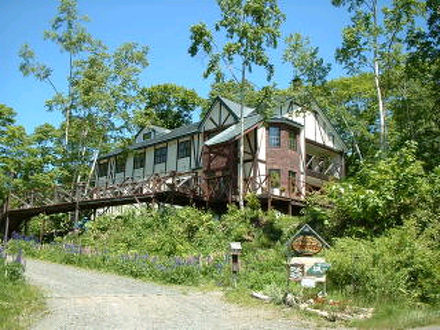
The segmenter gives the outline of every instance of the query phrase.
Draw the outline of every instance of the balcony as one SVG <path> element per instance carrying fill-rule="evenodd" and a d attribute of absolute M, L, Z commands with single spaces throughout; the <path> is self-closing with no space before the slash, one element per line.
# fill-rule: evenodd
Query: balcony
<path fill-rule="evenodd" d="M 328 158 L 308 154 L 306 162 L 306 175 L 317 178 L 323 180 L 328 181 L 333 178 L 340 179 L 342 176 L 342 165 L 334 159 L 332 161 Z"/>

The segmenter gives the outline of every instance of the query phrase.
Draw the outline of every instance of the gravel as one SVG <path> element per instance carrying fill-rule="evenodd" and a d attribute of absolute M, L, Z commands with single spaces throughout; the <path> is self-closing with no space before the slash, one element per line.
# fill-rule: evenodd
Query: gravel
<path fill-rule="evenodd" d="M 310 328 L 311 324 L 304 324 L 297 320 L 283 318 L 279 312 L 262 308 L 246 308 L 224 302 L 221 292 L 202 292 L 195 290 L 184 292 L 178 288 L 158 285 L 124 277 L 62 265 L 33 260 L 27 260 L 26 275 L 32 284 L 42 287 L 47 298 L 48 312 L 34 325 L 34 329 L 290 329 L 295 328 L 299 329 Z"/>

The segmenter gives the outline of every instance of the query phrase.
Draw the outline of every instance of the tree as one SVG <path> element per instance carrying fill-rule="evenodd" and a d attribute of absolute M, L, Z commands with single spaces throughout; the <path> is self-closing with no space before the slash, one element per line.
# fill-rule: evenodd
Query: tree
<path fill-rule="evenodd" d="M 411 48 L 406 63 L 402 67 L 396 80 L 401 81 L 398 92 L 400 97 L 393 99 L 393 111 L 396 130 L 396 149 L 410 139 L 418 142 L 418 157 L 425 162 L 425 168 L 430 170 L 440 164 L 440 159 L 438 151 L 440 147 L 440 115 L 438 111 L 440 104 L 440 23 L 439 2 L 435 0 L 426 1 L 427 10 L 426 23 L 420 29 L 412 31 L 408 36 L 408 43 Z"/>
<path fill-rule="evenodd" d="M 423 2 L 416 0 L 394 0 L 391 7 L 382 7 L 380 12 L 378 0 L 332 0 L 333 6 L 346 6 L 352 15 L 351 24 L 344 29 L 342 47 L 336 50 L 336 57 L 337 61 L 344 64 L 346 69 L 351 73 L 359 73 L 365 70 L 371 70 L 374 80 L 379 116 L 380 145 L 381 149 L 385 149 L 387 144 L 387 122 L 386 91 L 384 87 L 384 75 L 392 70 L 392 68 L 402 60 L 401 55 L 407 32 L 414 29 L 416 24 L 416 17 L 422 12 Z"/>
<path fill-rule="evenodd" d="M 191 26 L 191 45 L 188 51 L 192 57 L 201 52 L 205 53 L 210 58 L 203 77 L 215 76 L 217 81 L 223 81 L 225 74 L 224 65 L 236 82 L 240 84 L 240 117 L 241 129 L 239 159 L 239 204 L 243 209 L 243 165 L 244 145 L 243 141 L 244 131 L 244 122 L 243 113 L 245 97 L 246 74 L 251 72 L 254 65 L 263 67 L 266 71 L 268 81 L 272 77 L 274 69 L 266 52 L 267 48 L 276 48 L 280 32 L 280 26 L 284 20 L 284 16 L 280 10 L 276 0 L 216 0 L 221 12 L 221 18 L 215 23 L 214 32 L 224 32 L 225 41 L 222 46 L 217 44 L 213 33 L 204 22 Z M 237 60 L 240 66 L 239 72 L 241 77 L 237 78 L 232 67 Z"/>
<path fill-rule="evenodd" d="M 145 101 L 144 110 L 136 112 L 136 124 L 141 127 L 146 125 L 145 118 L 151 123 L 167 128 L 173 129 L 191 122 L 191 117 L 194 110 L 202 105 L 203 101 L 194 90 L 187 89 L 183 87 L 173 84 L 161 84 L 142 89 L 140 93 Z"/>
<path fill-rule="evenodd" d="M 61 154 L 64 177 L 61 182 L 73 184 L 86 177 L 89 172 L 89 162 L 96 150 L 100 150 L 104 147 L 110 148 L 110 143 L 126 138 L 134 130 L 131 121 L 135 109 L 139 109 L 142 102 L 138 80 L 140 72 L 149 64 L 146 57 L 149 48 L 132 42 L 123 44 L 111 53 L 102 42 L 92 37 L 81 23 L 88 21 L 88 17 L 78 15 L 76 0 L 60 0 L 57 16 L 52 20 L 51 29 L 45 32 L 44 37 L 56 43 L 59 47 L 61 52 L 68 54 L 68 76 L 66 80 L 66 87 L 56 86 L 52 78 L 53 70 L 48 66 L 39 62 L 29 45 L 25 44 L 21 49 L 19 55 L 21 59 L 20 69 L 24 76 L 32 75 L 38 80 L 48 83 L 55 93 L 53 97 L 46 101 L 46 106 L 49 111 L 61 111 L 65 117 L 61 125 L 64 132 L 64 147 Z"/>

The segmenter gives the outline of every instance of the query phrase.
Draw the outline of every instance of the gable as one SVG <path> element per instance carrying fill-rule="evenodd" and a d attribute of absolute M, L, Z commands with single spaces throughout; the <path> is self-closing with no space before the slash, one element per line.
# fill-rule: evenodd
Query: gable
<path fill-rule="evenodd" d="M 156 138 L 161 135 L 167 134 L 167 133 L 171 132 L 171 131 L 165 128 L 153 125 L 153 126 L 146 127 L 140 130 L 135 136 L 135 143 L 139 143 L 148 140 Z"/>
<path fill-rule="evenodd" d="M 306 139 L 340 151 L 346 150 L 346 146 L 333 126 L 320 109 L 316 108 L 310 110 L 306 110 L 290 101 L 289 104 L 283 107 L 283 116 L 303 125 L 304 125 Z"/>
<path fill-rule="evenodd" d="M 216 129 L 232 125 L 237 122 L 238 118 L 234 112 L 220 99 L 222 98 L 217 98 L 214 102 L 201 123 L 203 130 L 207 131 Z"/>

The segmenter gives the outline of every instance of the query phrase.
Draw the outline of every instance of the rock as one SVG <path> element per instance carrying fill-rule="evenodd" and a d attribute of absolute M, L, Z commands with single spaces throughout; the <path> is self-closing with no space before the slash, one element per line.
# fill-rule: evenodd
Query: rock
<path fill-rule="evenodd" d="M 272 300 L 272 298 L 263 294 L 256 292 L 252 292 L 251 295 L 252 297 L 268 302 Z"/>

